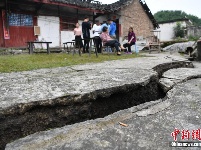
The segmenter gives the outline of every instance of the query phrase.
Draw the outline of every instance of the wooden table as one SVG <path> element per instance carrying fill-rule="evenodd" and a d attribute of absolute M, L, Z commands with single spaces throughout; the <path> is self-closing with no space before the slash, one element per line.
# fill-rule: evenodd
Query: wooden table
<path fill-rule="evenodd" d="M 47 54 L 50 54 L 49 45 L 50 44 L 53 42 L 49 42 L 37 41 L 29 41 L 27 42 L 28 44 L 29 54 L 33 54 L 33 44 L 36 43 L 42 43 L 40 44 L 45 43 L 47 46 Z"/>

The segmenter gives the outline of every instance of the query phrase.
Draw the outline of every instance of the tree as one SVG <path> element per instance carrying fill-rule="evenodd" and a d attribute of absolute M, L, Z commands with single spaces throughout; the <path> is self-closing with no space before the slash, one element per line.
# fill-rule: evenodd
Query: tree
<path fill-rule="evenodd" d="M 189 15 L 186 17 L 192 21 L 194 25 L 199 26 L 201 26 L 201 18 L 200 20 L 197 16 L 191 15 Z"/>
<path fill-rule="evenodd" d="M 174 28 L 174 34 L 175 38 L 184 38 L 184 30 L 180 22 L 177 22 L 176 26 Z"/>
<path fill-rule="evenodd" d="M 160 11 L 154 14 L 154 18 L 155 18 L 157 22 L 167 21 L 172 20 L 186 18 L 190 19 L 192 21 L 193 25 L 200 26 L 201 26 L 201 19 L 196 16 L 188 14 L 182 11 L 174 11 L 162 10 L 164 11 Z"/>

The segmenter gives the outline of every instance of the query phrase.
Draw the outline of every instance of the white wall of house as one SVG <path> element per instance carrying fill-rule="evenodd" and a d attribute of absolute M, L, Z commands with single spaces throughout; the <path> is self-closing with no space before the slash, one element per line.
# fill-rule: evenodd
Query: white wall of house
<path fill-rule="evenodd" d="M 73 42 L 71 41 L 75 39 L 74 31 L 61 31 L 61 43 L 60 43 L 62 47 L 63 45 L 63 43 L 68 42 Z M 79 25 L 80 23 L 80 27 L 81 29 L 82 20 L 78 20 Z"/>
<path fill-rule="evenodd" d="M 174 36 L 174 27 L 176 26 L 177 22 L 170 22 L 172 23 L 167 23 L 159 24 L 160 28 L 156 30 L 162 31 L 160 33 L 160 41 L 169 41 L 173 40 Z M 180 22 L 182 26 L 186 27 L 186 23 L 183 21 L 184 22 Z"/>
<path fill-rule="evenodd" d="M 61 45 L 62 47 L 63 43 L 68 42 L 73 42 L 71 41 L 75 39 L 74 32 L 73 31 L 61 31 Z"/>
<path fill-rule="evenodd" d="M 62 47 L 63 43 L 68 42 L 73 42 L 71 41 L 75 39 L 74 31 L 61 31 L 61 45 Z M 78 20 L 79 25 L 80 23 L 80 27 L 82 30 L 82 24 L 83 20 Z M 91 29 L 90 32 L 90 37 L 93 37 L 93 33 Z M 83 39 L 83 36 L 82 37 Z M 84 41 L 83 42 L 84 44 Z"/>
<path fill-rule="evenodd" d="M 38 40 L 41 41 L 45 41 L 52 42 L 52 44 L 50 44 L 50 47 L 59 47 L 60 45 L 60 22 L 59 17 L 47 16 L 39 16 L 37 22 L 38 20 L 38 25 L 40 28 L 41 33 L 39 37 L 38 35 Z"/>
<path fill-rule="evenodd" d="M 159 24 L 160 28 L 158 30 L 162 31 L 160 33 L 160 41 L 171 41 L 172 40 L 174 36 L 174 32 L 173 29 L 176 24 L 177 23 L 166 23 L 162 24 Z"/>
<path fill-rule="evenodd" d="M 103 21 L 107 21 L 107 16 L 100 16 L 98 17 L 94 20 L 99 20 L 100 23 L 103 23 Z"/>

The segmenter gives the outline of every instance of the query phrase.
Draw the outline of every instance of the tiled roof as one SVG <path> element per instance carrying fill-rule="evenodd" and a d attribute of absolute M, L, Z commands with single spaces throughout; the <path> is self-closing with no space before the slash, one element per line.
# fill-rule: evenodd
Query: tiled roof
<path fill-rule="evenodd" d="M 113 12 L 118 10 L 122 7 L 129 5 L 134 0 L 120 0 L 111 4 L 102 4 L 101 2 L 94 0 L 49 0 L 52 2 L 57 2 L 61 3 L 74 5 L 82 7 L 84 7 L 97 10 L 108 12 Z"/>
<path fill-rule="evenodd" d="M 145 12 L 151 21 L 154 27 L 154 29 L 160 28 L 159 27 L 159 26 L 153 15 L 150 10 L 146 3 L 147 2 L 145 2 L 141 0 L 138 1 L 142 4 L 141 5 L 143 8 Z"/>
<path fill-rule="evenodd" d="M 114 12 L 126 6 L 127 6 L 133 2 L 133 0 L 118 0 L 118 1 L 111 4 L 102 4 L 101 2 L 94 0 L 51 0 L 49 1 L 54 2 L 68 4 L 73 5 L 81 7 L 89 8 L 91 9 L 98 10 L 106 12 Z M 159 26 L 150 10 L 145 2 L 141 0 L 139 0 L 139 1 L 143 8 L 146 14 L 147 14 L 151 21 L 155 29 L 158 28 L 159 28 Z"/>
<path fill-rule="evenodd" d="M 169 20 L 157 22 L 160 24 L 169 23 L 183 21 L 187 21 L 192 22 L 187 18 L 181 18 L 179 19 Z"/>

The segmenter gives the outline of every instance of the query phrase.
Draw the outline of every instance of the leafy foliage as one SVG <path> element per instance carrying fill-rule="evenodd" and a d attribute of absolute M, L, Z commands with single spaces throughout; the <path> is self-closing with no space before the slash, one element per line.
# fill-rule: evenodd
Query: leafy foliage
<path fill-rule="evenodd" d="M 189 14 L 186 13 L 182 11 L 174 10 L 176 11 L 162 10 L 164 11 L 160 11 L 154 14 L 154 16 L 158 23 L 159 22 L 171 20 L 186 18 L 190 19 L 193 23 L 193 24 L 197 26 L 201 26 L 201 19 L 196 16 Z"/>
<path fill-rule="evenodd" d="M 175 38 L 180 37 L 178 38 L 183 38 L 184 36 L 184 31 L 180 22 L 177 22 L 176 26 L 174 28 L 174 34 Z"/>
<path fill-rule="evenodd" d="M 189 41 L 195 41 L 199 40 L 199 36 L 194 36 L 190 35 L 188 38 Z"/>

